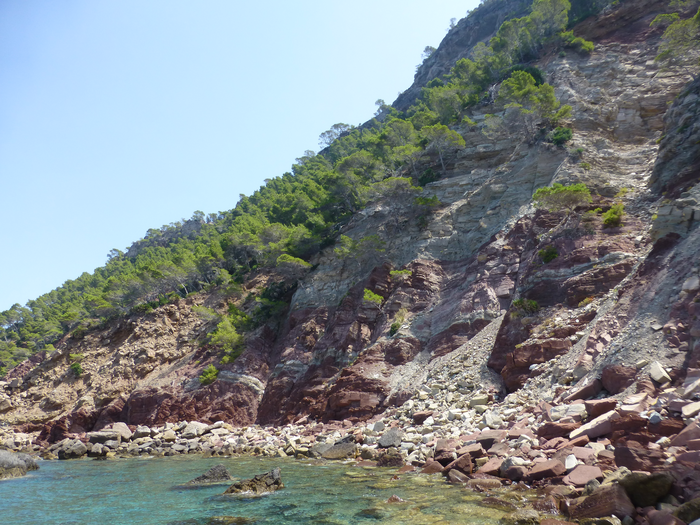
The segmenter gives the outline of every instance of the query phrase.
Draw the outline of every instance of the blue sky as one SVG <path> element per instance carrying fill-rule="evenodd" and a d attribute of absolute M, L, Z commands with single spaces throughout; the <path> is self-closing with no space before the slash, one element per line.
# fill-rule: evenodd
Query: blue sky
<path fill-rule="evenodd" d="M 459 19 L 479 4 L 478 0 L 432 2 L 405 0 L 336 2 L 305 0 L 268 2 L 147 0 L 4 0 L 0 4 L 0 219 L 3 229 L 0 262 L 0 311 L 34 298 L 104 264 L 111 248 L 125 249 L 150 229 L 190 217 L 196 209 L 206 214 L 234 208 L 240 193 L 249 195 L 267 179 L 283 174 L 305 150 L 318 150 L 318 136 L 337 121 L 356 125 L 371 118 L 378 98 L 391 102 L 409 86 L 425 45 L 438 46 L 453 17 Z"/>

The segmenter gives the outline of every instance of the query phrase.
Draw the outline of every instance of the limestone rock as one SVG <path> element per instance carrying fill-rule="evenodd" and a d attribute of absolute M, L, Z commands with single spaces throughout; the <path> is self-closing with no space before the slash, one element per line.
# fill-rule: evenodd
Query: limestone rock
<path fill-rule="evenodd" d="M 239 481 L 230 486 L 223 494 L 230 494 L 247 493 L 251 492 L 258 495 L 276 491 L 284 488 L 281 478 L 281 471 L 279 467 L 266 473 L 257 475 L 249 480 Z"/>
<path fill-rule="evenodd" d="M 230 481 L 232 478 L 225 466 L 222 464 L 218 464 L 213 467 L 203 474 L 191 480 L 186 484 L 191 485 L 198 485 L 218 483 Z"/>
<path fill-rule="evenodd" d="M 37 461 L 31 456 L 27 454 L 10 452 L 11 451 L 0 450 L 0 480 L 5 479 L 23 476 L 29 471 L 38 469 L 39 467 Z"/>
<path fill-rule="evenodd" d="M 380 437 L 378 441 L 378 445 L 382 448 L 396 447 L 400 447 L 402 440 L 403 436 L 403 432 L 400 428 L 396 427 L 392 427 Z"/>
<path fill-rule="evenodd" d="M 322 457 L 325 459 L 337 460 L 340 459 L 345 459 L 349 457 L 354 457 L 357 447 L 356 443 L 339 443 L 332 446 L 322 453 Z"/>
<path fill-rule="evenodd" d="M 671 382 L 671 378 L 665 370 L 658 361 L 654 361 L 651 365 L 649 369 L 649 373 L 652 379 L 658 383 L 663 385 Z"/>

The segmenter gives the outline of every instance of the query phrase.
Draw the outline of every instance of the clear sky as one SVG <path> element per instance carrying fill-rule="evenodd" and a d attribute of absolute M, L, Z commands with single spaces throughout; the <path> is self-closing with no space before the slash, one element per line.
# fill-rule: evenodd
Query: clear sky
<path fill-rule="evenodd" d="M 112 247 L 123 250 L 151 229 L 192 216 L 197 209 L 209 213 L 233 209 L 241 193 L 250 195 L 267 179 L 283 174 L 305 150 L 318 151 L 318 136 L 336 122 L 358 125 L 372 117 L 377 98 L 392 102 L 399 92 L 409 87 L 425 46 L 438 46 L 453 18 L 461 19 L 479 0 L 356 0 L 349 2 L 310 0 L 227 1 L 123 0 L 1 0 L 0 5 L 0 222 L 3 226 L 0 247 L 0 311 L 34 298 L 104 264 Z"/>

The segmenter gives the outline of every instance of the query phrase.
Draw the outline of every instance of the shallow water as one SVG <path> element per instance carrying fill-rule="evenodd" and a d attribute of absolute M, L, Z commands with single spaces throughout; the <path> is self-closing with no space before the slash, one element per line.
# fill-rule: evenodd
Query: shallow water
<path fill-rule="evenodd" d="M 0 524 L 137 524 L 141 525 L 270 524 L 321 524 L 328 525 L 381 523 L 426 525 L 467 524 L 494 524 L 505 512 L 478 505 L 482 495 L 446 483 L 441 475 L 402 474 L 395 480 L 396 469 L 365 469 L 349 465 L 305 462 L 290 459 L 250 458 L 208 458 L 176 457 L 106 461 L 82 460 L 40 462 L 40 470 L 29 473 L 26 477 L 0 482 Z M 217 463 L 223 463 L 235 478 L 246 479 L 280 466 L 285 489 L 258 498 L 222 495 L 228 484 L 193 489 L 177 487 L 200 475 Z M 393 494 L 399 496 L 406 503 L 386 503 Z"/>

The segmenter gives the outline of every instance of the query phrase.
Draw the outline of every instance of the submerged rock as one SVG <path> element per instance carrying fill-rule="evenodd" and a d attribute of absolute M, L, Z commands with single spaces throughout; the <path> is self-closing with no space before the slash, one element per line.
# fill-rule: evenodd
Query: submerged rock
<path fill-rule="evenodd" d="M 233 479 L 223 464 L 218 464 L 200 476 L 188 482 L 187 485 L 198 485 L 218 483 L 229 481 Z"/>
<path fill-rule="evenodd" d="M 0 479 L 5 479 L 24 476 L 29 471 L 38 469 L 39 467 L 35 458 L 27 454 L 19 453 L 15 453 L 3 450 L 0 450 Z"/>
<path fill-rule="evenodd" d="M 262 494 L 272 492 L 284 488 L 281 478 L 281 472 L 279 467 L 266 473 L 257 475 L 252 479 L 236 482 L 227 489 L 223 494 L 234 494 L 251 492 L 255 494 Z"/>

